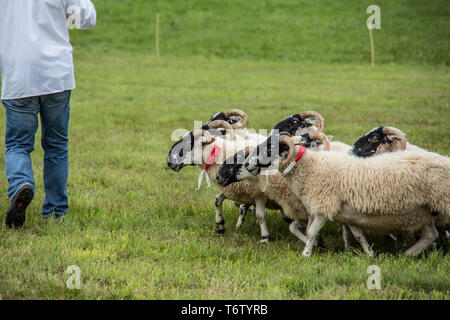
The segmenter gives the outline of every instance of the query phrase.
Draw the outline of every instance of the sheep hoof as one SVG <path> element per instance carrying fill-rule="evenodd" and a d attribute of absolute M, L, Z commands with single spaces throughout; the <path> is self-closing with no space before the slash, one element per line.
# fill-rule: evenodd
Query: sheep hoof
<path fill-rule="evenodd" d="M 319 237 L 316 242 L 316 246 L 319 248 L 326 248 L 324 244 L 324 242 L 322 238 L 320 237 Z"/>
<path fill-rule="evenodd" d="M 223 229 L 217 229 L 215 230 L 216 234 L 224 234 L 225 232 L 225 228 L 221 228 Z"/>
<path fill-rule="evenodd" d="M 269 235 L 264 235 L 263 237 L 262 235 L 262 239 L 261 237 L 260 243 L 269 243 L 270 239 L 269 240 Z"/>
<path fill-rule="evenodd" d="M 242 225 L 244 221 L 244 218 L 240 216 L 238 219 L 237 223 L 236 224 L 236 229 L 239 229 Z"/>
<path fill-rule="evenodd" d="M 294 220 L 291 219 L 285 216 L 282 217 L 285 222 L 289 224 L 293 222 Z"/>

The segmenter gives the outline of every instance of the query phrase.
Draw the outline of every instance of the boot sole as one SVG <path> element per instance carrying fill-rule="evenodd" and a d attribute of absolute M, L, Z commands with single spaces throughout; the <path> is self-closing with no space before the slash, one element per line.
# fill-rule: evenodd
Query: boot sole
<path fill-rule="evenodd" d="M 28 206 L 32 200 L 34 193 L 31 187 L 26 187 L 18 191 L 18 193 L 13 200 L 7 212 L 6 217 L 6 226 L 10 228 L 14 227 L 18 228 L 22 227 L 25 221 L 26 217 L 25 213 Z"/>

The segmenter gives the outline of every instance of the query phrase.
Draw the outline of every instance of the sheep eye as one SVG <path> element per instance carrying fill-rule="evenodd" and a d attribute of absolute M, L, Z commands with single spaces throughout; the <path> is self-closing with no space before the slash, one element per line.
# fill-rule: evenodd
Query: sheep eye
<path fill-rule="evenodd" d="M 379 138 L 377 135 L 373 135 L 368 139 L 369 141 L 369 142 L 373 143 L 378 142 Z"/>

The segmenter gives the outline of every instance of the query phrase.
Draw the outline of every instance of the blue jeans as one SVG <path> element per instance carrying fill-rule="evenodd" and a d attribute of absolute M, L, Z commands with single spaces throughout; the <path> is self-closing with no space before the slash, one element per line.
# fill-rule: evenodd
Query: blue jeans
<path fill-rule="evenodd" d="M 8 195 L 11 199 L 23 184 L 30 184 L 34 187 L 34 181 L 30 153 L 34 150 L 35 136 L 38 126 L 38 112 L 41 119 L 41 142 L 44 153 L 44 180 L 45 198 L 42 209 L 42 216 L 47 217 L 54 213 L 56 217 L 63 215 L 68 211 L 68 198 L 67 191 L 68 169 L 68 131 L 70 107 L 70 100 L 71 90 L 63 92 L 33 97 L 9 100 L 2 100 L 6 110 L 6 126 L 5 139 L 6 151 L 5 155 L 6 177 L 9 183 Z"/>

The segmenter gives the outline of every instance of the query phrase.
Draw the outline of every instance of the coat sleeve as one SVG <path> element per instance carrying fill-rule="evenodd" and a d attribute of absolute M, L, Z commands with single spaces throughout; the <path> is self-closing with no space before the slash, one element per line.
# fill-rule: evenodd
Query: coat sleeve
<path fill-rule="evenodd" d="M 89 29 L 93 28 L 96 24 L 96 11 L 93 3 L 89 0 L 62 0 L 65 10 L 67 19 L 71 19 L 74 21 L 76 28 L 83 29 Z"/>

